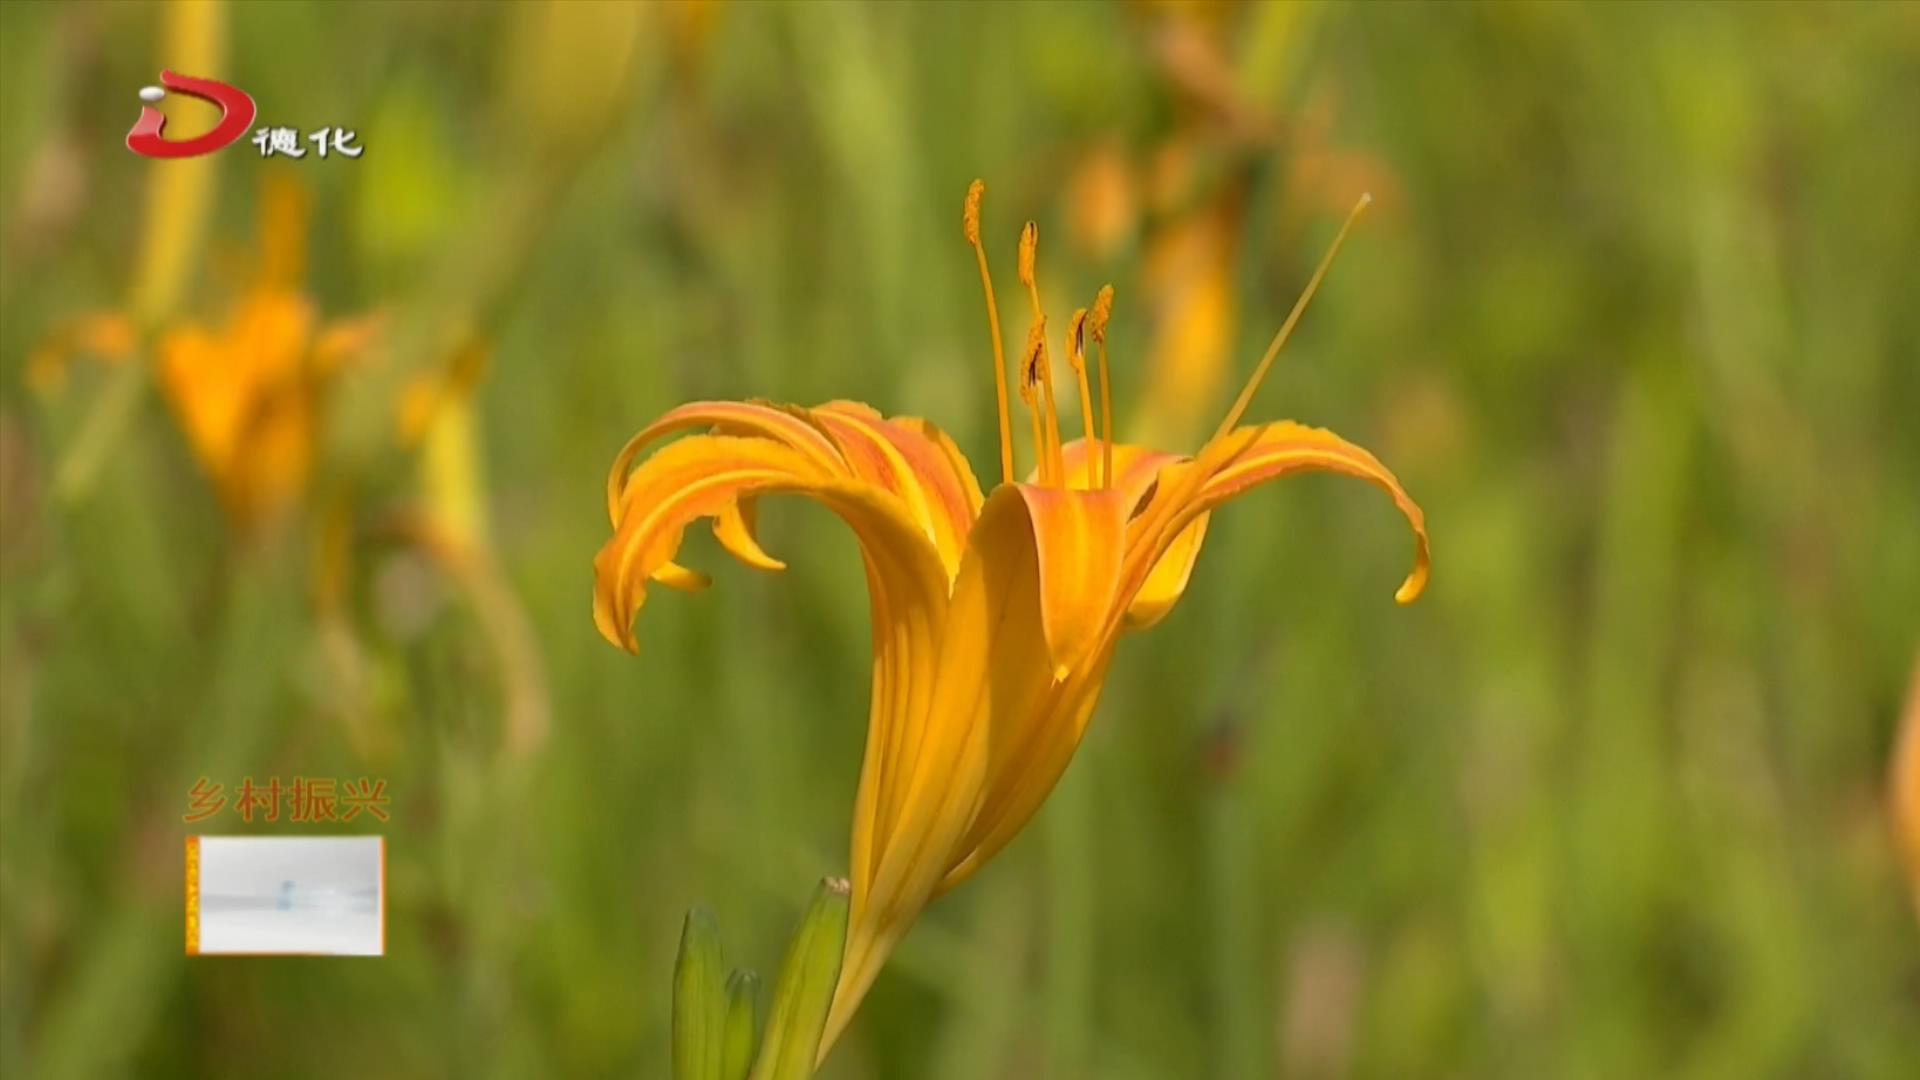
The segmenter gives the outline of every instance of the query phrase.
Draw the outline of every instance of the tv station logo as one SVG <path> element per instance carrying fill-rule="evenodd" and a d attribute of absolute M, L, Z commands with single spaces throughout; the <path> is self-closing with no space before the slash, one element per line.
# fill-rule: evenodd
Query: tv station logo
<path fill-rule="evenodd" d="M 142 88 L 137 96 L 144 102 L 140 116 L 126 137 L 127 148 L 140 156 L 161 160 L 203 156 L 229 147 L 252 129 L 258 110 L 252 97 L 241 89 L 217 80 L 190 77 L 163 69 L 159 85 Z M 262 157 L 304 158 L 311 152 L 323 159 L 335 154 L 351 159 L 359 158 L 365 149 L 357 144 L 355 131 L 332 126 L 321 127 L 305 134 L 293 128 L 264 126 L 254 130 L 250 140 Z M 171 92 L 207 102 L 221 110 L 221 118 L 210 131 L 190 139 L 175 140 L 164 137 L 168 117 L 154 106 Z"/>

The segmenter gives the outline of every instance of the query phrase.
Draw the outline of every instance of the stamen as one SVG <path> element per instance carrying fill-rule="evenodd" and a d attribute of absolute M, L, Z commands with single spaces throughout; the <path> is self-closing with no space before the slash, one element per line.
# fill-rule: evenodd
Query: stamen
<path fill-rule="evenodd" d="M 1095 471 L 1090 453 L 1096 434 L 1094 426 L 1090 388 L 1084 353 L 1084 327 L 1089 312 L 1083 308 L 1075 311 L 1070 319 L 1067 335 L 1067 347 L 1070 363 L 1077 377 L 1081 415 L 1083 423 L 1083 442 L 1087 444 L 1086 488 L 1095 487 Z"/>
<path fill-rule="evenodd" d="M 1053 483 L 1065 487 L 1063 451 L 1049 360 L 1044 340 L 1044 319 L 1035 327 L 1041 337 L 1037 358 L 1041 374 L 1040 383 L 1046 419 L 1046 430 L 1047 438 L 1046 453 L 1051 469 Z"/>
<path fill-rule="evenodd" d="M 1055 482 L 1064 482 L 1064 464 L 1050 366 L 1047 360 L 1044 333 L 1045 319 L 1037 288 L 1036 268 L 1038 235 L 1036 222 L 1028 221 L 1022 229 L 1018 253 L 1018 269 L 1020 280 L 1027 288 L 1031 302 L 1034 322 L 1030 332 L 1029 359 L 1038 369 L 1038 382 L 1044 407 L 1046 440 L 1037 448 L 1042 462 L 1041 472 L 1044 483 L 1049 474 Z"/>
<path fill-rule="evenodd" d="M 1031 220 L 1024 225 L 1020 235 L 1017 264 L 1019 279 L 1033 297 L 1037 315 L 1039 306 L 1037 296 L 1036 273 L 1037 249 L 1037 224 Z"/>
<path fill-rule="evenodd" d="M 1050 462 L 1038 400 L 1038 391 L 1044 346 L 1042 321 L 1031 327 L 1021 363 L 1019 388 L 1020 396 L 1029 412 L 1037 461 L 1037 471 L 1040 483 L 1045 484 L 1050 480 Z"/>
<path fill-rule="evenodd" d="M 963 229 L 965 237 L 974 250 L 985 297 L 995 364 L 994 369 L 1003 482 L 1013 482 L 1013 454 L 1005 356 L 994 293 L 985 252 L 980 236 L 980 213 L 985 184 L 977 178 L 969 187 L 963 208 Z"/>
<path fill-rule="evenodd" d="M 1098 347 L 1101 390 L 1102 436 L 1102 452 L 1101 489 L 1111 487 L 1113 476 L 1113 416 L 1111 387 L 1106 338 L 1107 327 L 1112 309 L 1114 290 L 1109 283 L 1098 292 L 1088 320 L 1088 330 Z"/>
<path fill-rule="evenodd" d="M 1221 439 L 1237 426 L 1272 365 L 1316 291 L 1354 223 L 1371 202 L 1371 194 L 1363 194 L 1350 213 L 1282 326 L 1270 344 L 1246 386 L 1213 436 L 1213 440 Z"/>

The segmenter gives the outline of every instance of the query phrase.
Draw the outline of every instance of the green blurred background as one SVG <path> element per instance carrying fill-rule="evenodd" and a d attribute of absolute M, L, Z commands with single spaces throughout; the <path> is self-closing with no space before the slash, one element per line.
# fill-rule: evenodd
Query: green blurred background
<path fill-rule="evenodd" d="M 1111 279 L 1120 432 L 1187 448 L 1211 429 L 1358 193 L 1378 198 L 1252 412 L 1328 425 L 1379 453 L 1427 509 L 1437 557 L 1433 588 L 1408 610 L 1389 600 L 1407 559 L 1405 528 L 1375 491 L 1332 479 L 1285 483 L 1220 515 L 1186 600 L 1161 628 L 1126 643 L 1083 752 L 1024 837 L 913 932 L 827 1067 L 828 1077 L 1920 1076 L 1920 937 L 1883 808 L 1887 756 L 1920 631 L 1920 8 L 1910 4 L 1717 6 L 426 4 L 233 3 L 223 7 L 0 4 L 0 585 L 0 1069 L 8 1076 L 654 1076 L 665 1072 L 669 975 L 682 911 L 712 906 L 738 962 L 770 970 L 814 878 L 841 869 L 869 690 L 866 613 L 856 549 L 822 512 L 771 503 L 763 538 L 793 569 L 759 576 L 694 536 L 685 561 L 717 574 L 706 596 L 655 593 L 634 660 L 600 641 L 589 618 L 590 557 L 605 537 L 603 471 L 630 432 L 688 398 L 857 399 L 943 423 L 993 479 L 993 405 L 981 304 L 958 218 L 968 180 L 987 179 L 986 232 L 1014 342 L 1024 321 L 1011 258 L 1020 221 L 1040 222 L 1042 287 L 1058 320 Z M 390 787 L 388 956 L 376 961 L 184 959 L 179 866 L 186 832 L 329 832 L 325 826 L 182 820 L 193 781 L 382 777 Z M 280 512 L 244 523 L 224 508 L 153 371 L 159 341 L 184 324 L 216 325 L 254 278 L 255 222 L 275 183 L 310 201 L 302 291 L 325 318 L 380 312 L 378 343 L 311 391 L 313 468 Z M 161 65 L 233 81 L 260 102 L 259 125 L 354 128 L 363 158 L 265 162 L 245 141 L 194 166 L 137 159 L 121 143 Z M 447 388 L 423 441 L 395 436 L 395 403 L 424 378 Z M 96 311 L 125 315 L 131 346 L 80 342 L 71 328 Z"/>

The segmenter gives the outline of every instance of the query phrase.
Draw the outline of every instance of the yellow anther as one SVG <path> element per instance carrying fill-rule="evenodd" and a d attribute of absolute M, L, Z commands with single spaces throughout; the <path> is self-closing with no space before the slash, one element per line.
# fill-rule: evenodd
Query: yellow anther
<path fill-rule="evenodd" d="M 1036 446 L 1042 482 L 1062 482 L 1064 473 L 1059 428 L 1055 406 L 1050 367 L 1046 362 L 1045 319 L 1037 287 L 1036 269 L 1038 234 L 1037 225 L 1029 220 L 1021 231 L 1018 256 L 1018 274 L 1029 295 L 1033 314 L 1027 351 L 1027 365 L 1039 388 L 1044 420 Z"/>
<path fill-rule="evenodd" d="M 1037 390 L 1040 383 L 1045 349 L 1044 336 L 1044 320 L 1037 320 L 1030 328 L 1021 358 L 1019 390 L 1023 401 L 1030 405 L 1035 403 Z"/>
<path fill-rule="evenodd" d="M 1045 484 L 1049 477 L 1049 456 L 1039 402 L 1040 370 L 1044 345 L 1041 327 L 1037 324 L 1030 330 L 1020 366 L 1019 393 L 1022 401 L 1028 410 L 1037 463 L 1036 470 L 1040 483 Z"/>
<path fill-rule="evenodd" d="M 1020 236 L 1018 254 L 1018 270 L 1019 280 L 1030 290 L 1036 288 L 1036 267 L 1038 235 L 1036 222 L 1028 221 L 1023 228 Z"/>
<path fill-rule="evenodd" d="M 1114 289 L 1110 283 L 1099 290 L 1088 318 L 1087 332 L 1096 343 L 1105 343 L 1107 327 L 1111 314 L 1114 296 Z"/>
<path fill-rule="evenodd" d="M 1106 340 L 1107 329 L 1115 296 L 1112 284 L 1107 284 L 1099 290 L 1087 320 L 1087 332 L 1097 345 L 1099 354 L 1099 373 L 1101 386 L 1102 444 L 1102 467 L 1100 475 L 1100 487 L 1104 489 L 1111 486 L 1113 475 L 1113 419 L 1112 394 Z"/>
<path fill-rule="evenodd" d="M 1063 471 L 1059 435 L 1045 334 L 1046 321 L 1043 316 L 1035 319 L 1030 328 L 1022 365 L 1022 397 L 1033 410 L 1036 452 L 1040 482 L 1044 485 L 1061 482 Z"/>
<path fill-rule="evenodd" d="M 1084 353 L 1085 340 L 1084 329 L 1088 314 L 1087 308 L 1075 310 L 1070 319 L 1066 337 L 1070 363 L 1077 377 L 1081 416 L 1083 423 L 1083 441 L 1086 445 L 1085 450 L 1090 454 L 1095 435 L 1090 388 Z M 1086 460 L 1085 474 L 1087 488 L 1095 486 L 1095 472 L 1090 455 Z"/>
<path fill-rule="evenodd" d="M 963 231 L 975 254 L 986 303 L 995 366 L 994 372 L 1003 482 L 1013 482 L 1013 454 L 1005 356 L 993 287 L 984 248 L 980 239 L 980 214 L 985 185 L 976 178 L 969 187 L 963 209 Z"/>

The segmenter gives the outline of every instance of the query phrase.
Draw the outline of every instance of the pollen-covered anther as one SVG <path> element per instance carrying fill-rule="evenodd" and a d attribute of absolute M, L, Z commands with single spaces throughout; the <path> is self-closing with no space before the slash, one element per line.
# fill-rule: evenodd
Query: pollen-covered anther
<path fill-rule="evenodd" d="M 1034 394 L 1042 382 L 1046 363 L 1045 321 L 1044 317 L 1033 321 L 1022 356 L 1020 382 L 1020 390 L 1023 400 L 1030 405 L 1034 403 Z"/>
<path fill-rule="evenodd" d="M 1014 468 L 1011 424 L 1006 383 L 1007 373 L 996 302 L 984 246 L 980 240 L 982 203 L 985 189 L 984 181 L 975 179 L 969 186 L 963 205 L 963 232 L 975 255 L 986 307 L 994 365 L 994 380 L 999 426 L 1002 482 L 1012 482 Z"/>
<path fill-rule="evenodd" d="M 1024 226 L 1020 236 L 1018 254 L 1018 276 L 1022 284 L 1029 289 L 1036 288 L 1036 268 L 1038 235 L 1037 224 L 1029 220 Z"/>
<path fill-rule="evenodd" d="M 1109 283 L 1100 289 L 1088 314 L 1086 330 L 1089 337 L 1096 343 L 1105 343 L 1107 327 L 1111 315 L 1114 296 L 1113 286 Z"/>
<path fill-rule="evenodd" d="M 1067 336 L 1069 361 L 1075 371 L 1084 374 L 1085 368 L 1085 327 L 1089 313 L 1087 309 L 1081 308 L 1074 311 L 1070 318 Z"/>

